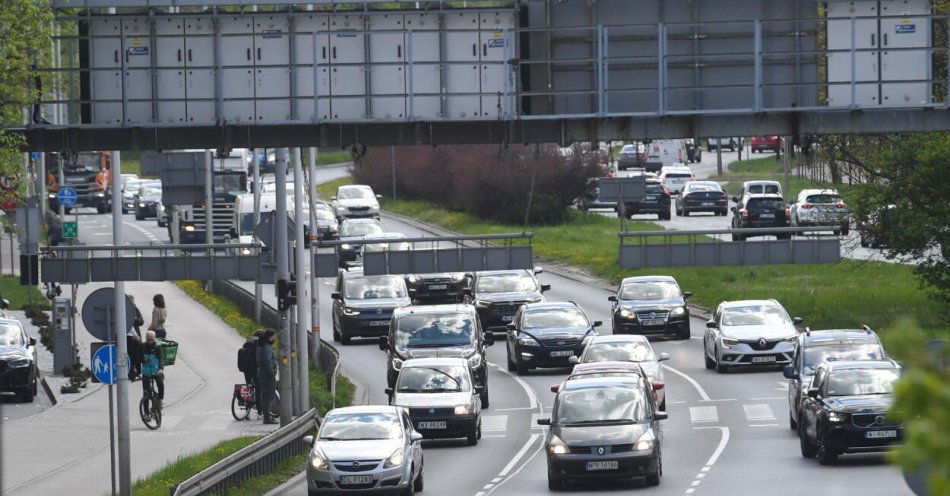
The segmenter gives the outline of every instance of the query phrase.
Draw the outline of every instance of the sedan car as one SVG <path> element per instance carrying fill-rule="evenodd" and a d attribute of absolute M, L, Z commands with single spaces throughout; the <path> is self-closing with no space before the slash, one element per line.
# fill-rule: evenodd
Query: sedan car
<path fill-rule="evenodd" d="M 889 412 L 893 404 L 894 385 L 900 377 L 900 366 L 891 360 L 825 362 L 819 366 L 802 402 L 799 414 L 799 432 L 801 455 L 806 458 L 817 457 L 822 465 L 834 464 L 840 454 L 882 452 L 886 451 L 893 445 L 902 441 L 904 436 L 904 424 L 890 417 Z"/>
<path fill-rule="evenodd" d="M 133 213 L 135 206 L 134 198 L 138 192 L 141 185 L 147 181 L 136 178 L 127 180 L 123 185 L 122 192 L 122 214 Z"/>
<path fill-rule="evenodd" d="M 774 194 L 752 194 L 745 196 L 738 200 L 737 206 L 732 209 L 734 213 L 731 225 L 732 229 L 777 228 L 790 227 L 790 212 L 781 196 Z M 732 234 L 732 241 L 745 241 L 747 238 L 761 234 L 747 234 Z M 777 234 L 777 239 L 790 239 L 792 234 Z"/>
<path fill-rule="evenodd" d="M 411 304 L 403 278 L 395 275 L 364 276 L 361 271 L 341 271 L 337 278 L 336 291 L 330 296 L 333 300 L 332 315 L 334 341 L 341 342 L 345 345 L 350 344 L 353 337 L 377 337 L 387 334 L 394 309 Z"/>
<path fill-rule="evenodd" d="M 652 384 L 665 384 L 664 374 L 659 362 L 669 360 L 670 356 L 666 353 L 656 354 L 648 340 L 644 336 L 632 335 L 607 335 L 603 336 L 595 336 L 588 341 L 580 357 L 570 359 L 571 363 L 582 364 L 605 362 L 628 362 L 638 364 Z M 665 410 L 665 389 L 657 392 L 657 400 L 661 410 Z"/>
<path fill-rule="evenodd" d="M 760 137 L 751 137 L 751 152 L 753 153 L 771 151 L 777 154 L 780 153 L 782 145 L 782 139 L 778 136 L 764 136 Z"/>
<path fill-rule="evenodd" d="M 507 331 L 507 325 L 513 321 L 515 314 L 522 304 L 544 302 L 543 293 L 550 289 L 549 285 L 541 285 L 535 275 L 541 271 L 536 268 L 534 272 L 527 270 L 510 270 L 488 271 L 479 272 L 475 274 L 470 288 L 466 290 L 466 300 L 474 305 L 477 310 L 481 325 L 489 332 L 500 332 Z"/>
<path fill-rule="evenodd" d="M 466 274 L 462 272 L 454 272 L 450 273 L 439 273 L 411 274 L 406 276 L 406 281 L 412 300 L 417 303 L 456 303 L 462 301 L 468 281 Z"/>
<path fill-rule="evenodd" d="M 340 222 L 339 233 L 339 239 L 342 243 L 336 246 L 337 255 L 337 259 L 340 266 L 345 267 L 350 262 L 354 262 L 358 259 L 358 255 L 361 251 L 360 244 L 356 244 L 344 243 L 347 241 L 361 241 L 367 235 L 376 234 L 380 234 L 384 231 L 378 220 L 372 219 L 348 219 Z"/>
<path fill-rule="evenodd" d="M 378 200 L 382 195 L 376 195 L 371 187 L 367 185 L 343 185 L 338 188 L 336 196 L 332 197 L 331 202 L 336 211 L 336 215 L 339 219 L 356 218 L 379 218 L 380 208 Z"/>
<path fill-rule="evenodd" d="M 507 363 L 509 371 L 514 371 L 521 375 L 533 368 L 566 367 L 570 366 L 569 358 L 579 356 L 588 340 L 598 334 L 594 329 L 603 324 L 599 321 L 591 322 L 581 308 L 574 302 L 560 302 L 556 303 L 537 303 L 524 305 L 518 311 L 512 323 L 508 324 L 507 343 Z"/>
<path fill-rule="evenodd" d="M 157 216 L 158 211 L 156 206 L 162 201 L 162 188 L 161 183 L 144 183 L 140 188 L 134 199 L 134 212 L 136 220 L 143 220 L 147 218 L 153 218 Z"/>
<path fill-rule="evenodd" d="M 424 461 L 421 444 L 422 435 L 413 429 L 408 412 L 403 408 L 388 406 L 353 406 L 334 409 L 327 413 L 320 425 L 316 436 L 305 436 L 304 441 L 311 445 L 306 466 L 306 476 L 309 495 L 326 496 L 344 494 L 364 494 L 368 492 L 392 492 L 409 495 L 423 489 L 423 469 Z"/>
<path fill-rule="evenodd" d="M 717 308 L 712 319 L 707 322 L 703 340 L 705 364 L 706 368 L 722 373 L 730 367 L 739 367 L 757 365 L 784 365 L 790 363 L 798 337 L 798 332 L 795 326 L 801 323 L 802 319 L 798 317 L 790 318 L 782 305 L 777 300 L 744 300 L 722 302 Z"/>
<path fill-rule="evenodd" d="M 10 392 L 15 393 L 21 402 L 31 402 L 37 393 L 38 383 L 38 375 L 35 338 L 28 337 L 20 322 L 16 319 L 0 318 L 0 392 Z"/>
<path fill-rule="evenodd" d="M 625 377 L 589 378 L 566 381 L 558 392 L 552 410 L 552 418 L 539 418 L 537 424 L 549 427 L 545 440 L 548 485 L 550 490 L 560 490 L 568 480 L 614 480 L 645 479 L 646 485 L 655 486 L 659 484 L 662 471 L 661 447 L 662 437 L 659 422 L 667 418 L 666 412 L 656 411 L 648 383 L 641 378 Z"/>
<path fill-rule="evenodd" d="M 339 223 L 331 206 L 321 202 L 316 204 L 315 208 L 316 228 L 316 236 L 318 240 L 329 240 L 336 239 L 339 235 Z"/>
<path fill-rule="evenodd" d="M 797 227 L 818 226 L 840 226 L 840 230 L 835 232 L 848 235 L 850 226 L 850 210 L 836 190 L 828 189 L 805 189 L 800 192 L 796 202 L 790 208 L 792 225 Z"/>
<path fill-rule="evenodd" d="M 682 292 L 675 279 L 668 276 L 643 276 L 626 278 L 622 281 L 617 293 L 607 298 L 611 302 L 612 328 L 614 334 L 643 334 L 674 335 L 680 339 L 689 339 L 690 335 L 689 318 L 690 312 L 685 300 L 691 296 L 691 292 Z"/>
<path fill-rule="evenodd" d="M 632 144 L 622 146 L 617 163 L 618 170 L 625 170 L 629 168 L 638 168 L 643 167 L 646 157 L 646 148 L 644 145 Z"/>
<path fill-rule="evenodd" d="M 688 216 L 692 213 L 701 212 L 710 212 L 718 216 L 726 216 L 728 211 L 728 199 L 720 184 L 714 181 L 691 181 L 685 185 L 680 195 L 676 196 L 674 205 L 677 216 Z"/>
<path fill-rule="evenodd" d="M 453 438 L 466 438 L 468 445 L 476 445 L 481 437 L 481 404 L 479 396 L 482 387 L 474 384 L 472 372 L 467 360 L 460 358 L 421 358 L 408 360 L 403 364 L 394 389 L 386 389 L 392 404 L 408 409 L 412 426 L 426 438 L 440 439 Z"/>

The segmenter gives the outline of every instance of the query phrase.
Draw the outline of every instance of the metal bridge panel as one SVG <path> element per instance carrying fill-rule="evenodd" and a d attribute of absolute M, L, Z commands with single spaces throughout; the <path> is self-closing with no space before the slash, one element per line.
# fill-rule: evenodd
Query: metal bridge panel
<path fill-rule="evenodd" d="M 510 246 L 510 268 L 533 269 L 534 264 L 533 249 L 533 245 L 528 245 L 524 246 Z"/>
<path fill-rule="evenodd" d="M 508 247 L 487 247 L 483 249 L 484 251 L 484 258 L 485 264 L 482 270 L 503 270 L 512 268 L 509 253 Z"/>
<path fill-rule="evenodd" d="M 165 273 L 165 261 L 172 259 L 168 257 L 139 257 L 140 271 L 140 280 L 147 281 L 161 281 L 168 280 Z"/>
<path fill-rule="evenodd" d="M 319 253 L 315 255 L 314 267 L 315 267 L 314 273 L 316 277 L 336 277 L 338 272 L 337 257 L 336 253 Z"/>
<path fill-rule="evenodd" d="M 461 248 L 459 250 L 461 254 L 461 267 L 463 271 L 475 271 L 484 270 L 483 256 L 484 254 L 482 248 Z"/>
<path fill-rule="evenodd" d="M 432 249 L 428 250 L 423 250 L 403 252 L 406 259 L 411 258 L 411 270 L 406 270 L 400 271 L 398 266 L 391 263 L 390 273 L 396 274 L 419 273 L 433 273 L 437 271 L 436 259 L 436 255 L 439 250 Z"/>
<path fill-rule="evenodd" d="M 776 264 L 820 264 L 840 262 L 840 239 L 835 237 L 813 239 L 774 240 L 685 244 L 686 243 L 634 244 L 622 245 L 619 256 L 621 267 L 633 269 L 662 267 L 767 265 Z"/>
<path fill-rule="evenodd" d="M 363 271 L 364 275 L 380 275 L 387 274 L 387 267 L 388 263 L 387 259 L 387 255 L 385 251 L 380 251 L 376 252 L 368 252 L 363 254 Z"/>
<path fill-rule="evenodd" d="M 238 257 L 238 274 L 237 278 L 241 280 L 253 280 L 260 276 L 262 272 L 261 269 L 261 260 L 259 257 L 249 256 Z"/>
<path fill-rule="evenodd" d="M 436 263 L 439 272 L 458 272 L 462 271 L 459 251 L 456 247 L 452 249 L 441 249 L 436 252 Z"/>

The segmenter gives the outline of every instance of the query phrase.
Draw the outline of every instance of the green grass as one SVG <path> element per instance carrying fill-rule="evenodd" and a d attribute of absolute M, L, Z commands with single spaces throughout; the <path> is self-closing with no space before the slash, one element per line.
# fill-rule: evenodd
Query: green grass
<path fill-rule="evenodd" d="M 343 150 L 326 151 L 318 150 L 317 157 L 317 166 L 339 164 L 352 162 L 352 157 L 349 151 Z M 309 148 L 304 148 L 302 151 L 302 164 L 309 164 L 308 152 Z"/>
<path fill-rule="evenodd" d="M 0 276 L 0 294 L 4 298 L 10 301 L 10 309 L 17 310 L 22 310 L 24 306 L 28 304 L 31 296 L 34 304 L 39 304 L 43 310 L 49 310 L 50 306 L 49 302 L 40 290 L 35 286 L 21 286 L 20 281 L 18 276 L 7 276 Z"/>
<path fill-rule="evenodd" d="M 788 188 L 785 188 L 785 175 L 782 169 L 782 160 L 774 155 L 768 157 L 739 161 L 734 161 L 728 164 L 727 171 L 721 175 L 710 177 L 711 180 L 726 182 L 724 189 L 728 195 L 738 195 L 742 189 L 742 182 L 750 180 L 772 180 L 777 181 L 783 185 L 783 192 L 786 199 L 796 199 L 801 189 L 832 187 L 829 183 L 821 183 L 797 177 L 794 172 L 790 173 Z M 793 172 L 799 157 L 792 157 L 790 161 Z"/>
<path fill-rule="evenodd" d="M 145 478 L 137 480 L 133 485 L 132 492 L 137 496 L 168 496 L 173 488 L 195 474 L 258 440 L 260 436 L 247 436 L 224 441 L 206 450 L 179 458 L 175 461 Z"/>

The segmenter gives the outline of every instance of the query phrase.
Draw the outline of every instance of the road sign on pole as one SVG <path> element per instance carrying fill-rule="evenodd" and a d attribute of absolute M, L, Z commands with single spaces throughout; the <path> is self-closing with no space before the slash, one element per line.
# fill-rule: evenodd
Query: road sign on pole
<path fill-rule="evenodd" d="M 94 291 L 86 298 L 81 311 L 83 325 L 92 335 L 101 340 L 109 341 L 111 320 L 110 313 L 114 307 L 114 288 L 106 287 Z M 132 301 L 126 295 L 125 300 L 125 324 L 121 329 L 121 335 L 133 326 L 134 310 Z"/>
<path fill-rule="evenodd" d="M 118 371 L 118 355 L 115 345 L 108 344 L 99 348 L 93 355 L 91 361 L 91 366 L 94 377 L 101 383 L 111 385 L 116 384 L 119 376 Z M 128 363 L 128 356 L 126 360 Z"/>
<path fill-rule="evenodd" d="M 66 208 L 70 208 L 76 205 L 78 196 L 76 190 L 68 187 L 64 187 L 59 190 L 57 197 L 59 203 Z"/>
<path fill-rule="evenodd" d="M 73 239 L 78 238 L 78 222 L 74 221 L 63 221 L 62 226 L 62 235 L 64 239 Z"/>

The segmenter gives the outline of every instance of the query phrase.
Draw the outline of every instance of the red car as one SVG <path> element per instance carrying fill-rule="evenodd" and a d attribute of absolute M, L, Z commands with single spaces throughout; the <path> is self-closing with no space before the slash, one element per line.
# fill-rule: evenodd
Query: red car
<path fill-rule="evenodd" d="M 771 151 L 777 154 L 779 153 L 783 142 L 779 136 L 765 136 L 763 137 L 752 137 L 751 142 L 751 149 L 752 153 Z"/>

